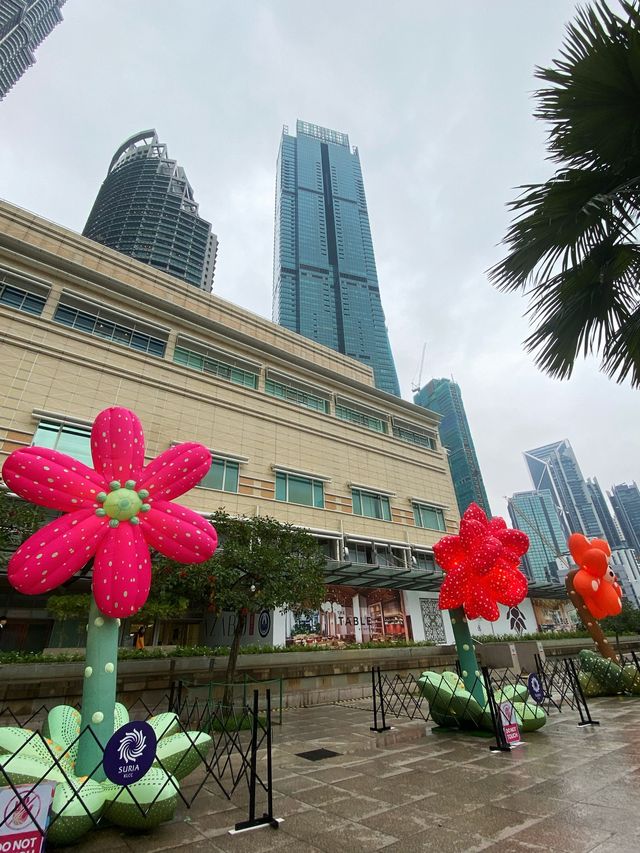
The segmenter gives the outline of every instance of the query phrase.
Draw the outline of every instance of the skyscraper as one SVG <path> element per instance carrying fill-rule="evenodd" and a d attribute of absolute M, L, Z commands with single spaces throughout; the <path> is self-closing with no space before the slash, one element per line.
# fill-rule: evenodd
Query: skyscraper
<path fill-rule="evenodd" d="M 116 151 L 83 231 L 84 236 L 177 277 L 206 291 L 212 290 L 218 238 L 212 232 L 210 223 L 199 217 L 192 189 L 181 166 L 169 158 L 166 144 L 160 142 L 156 130 L 150 129 L 136 134 L 125 141 Z"/>
<path fill-rule="evenodd" d="M 294 137 L 284 127 L 277 164 L 274 254 L 273 320 L 283 326 L 372 367 L 377 388 L 399 396 L 400 390 L 382 308 L 361 167 L 357 148 L 350 149 L 349 135 L 298 120 Z"/>
<path fill-rule="evenodd" d="M 640 491 L 634 481 L 631 485 L 625 483 L 612 486 L 612 490 L 608 494 L 616 516 L 628 546 L 634 549 L 640 559 Z"/>
<path fill-rule="evenodd" d="M 587 479 L 587 488 L 593 503 L 596 514 L 604 532 L 604 537 L 612 549 L 623 547 L 624 541 L 619 531 L 608 507 L 603 493 L 596 478 Z"/>
<path fill-rule="evenodd" d="M 551 492 L 546 490 L 515 493 L 508 501 L 508 510 L 513 526 L 527 534 L 530 541 L 529 549 L 523 558 L 523 566 L 531 581 L 544 583 L 559 579 L 557 559 L 568 552 L 566 541 Z"/>
<path fill-rule="evenodd" d="M 548 490 L 551 494 L 567 539 L 572 532 L 580 532 L 589 537 L 604 537 L 604 532 L 597 515 L 585 481 L 569 441 L 567 439 L 527 451 L 524 454 L 535 491 Z"/>
<path fill-rule="evenodd" d="M 432 380 L 413 397 L 416 404 L 440 414 L 442 418 L 439 428 L 442 445 L 447 449 L 453 482 L 460 514 L 463 514 L 471 502 L 475 502 L 484 509 L 487 514 L 491 514 L 488 499 L 458 384 L 451 380 L 444 378 Z"/>
<path fill-rule="evenodd" d="M 63 20 L 60 10 L 67 0 L 1 0 L 0 5 L 0 101 L 4 98 L 23 73 L 37 60 L 33 52 L 51 32 L 57 24 Z"/>

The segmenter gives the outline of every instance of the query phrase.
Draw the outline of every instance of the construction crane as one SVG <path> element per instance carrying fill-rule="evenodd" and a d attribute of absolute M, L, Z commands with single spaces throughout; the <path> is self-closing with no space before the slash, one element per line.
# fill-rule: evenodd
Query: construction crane
<path fill-rule="evenodd" d="M 411 389 L 412 393 L 416 393 L 420 391 L 426 351 L 427 342 L 425 341 L 423 345 L 421 357 L 418 374 L 417 383 L 412 381 Z"/>

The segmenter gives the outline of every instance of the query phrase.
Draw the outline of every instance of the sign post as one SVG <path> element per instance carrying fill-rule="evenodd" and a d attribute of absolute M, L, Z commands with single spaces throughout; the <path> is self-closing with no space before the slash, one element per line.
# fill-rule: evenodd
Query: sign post
<path fill-rule="evenodd" d="M 512 702 L 504 702 L 499 704 L 500 722 L 502 726 L 506 741 L 510 746 L 521 745 L 523 742 L 520 737 L 520 733 L 514 708 Z"/>
<path fill-rule="evenodd" d="M 0 788 L 0 853 L 39 853 L 43 850 L 50 811 L 57 782 L 44 781 L 35 785 L 28 784 L 16 785 L 15 789 L 10 787 Z"/>

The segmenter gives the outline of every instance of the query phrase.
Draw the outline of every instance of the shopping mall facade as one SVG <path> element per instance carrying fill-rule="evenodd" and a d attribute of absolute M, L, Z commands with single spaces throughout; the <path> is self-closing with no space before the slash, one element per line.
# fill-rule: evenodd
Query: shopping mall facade
<path fill-rule="evenodd" d="M 375 388 L 371 369 L 210 294 L 7 203 L 0 203 L 0 367 L 3 379 L 0 401 L 0 463 L 13 449 L 38 443 L 54 447 L 89 462 L 89 428 L 97 412 L 110 405 L 133 408 L 143 422 L 149 459 L 178 442 L 195 439 L 211 449 L 213 461 L 209 475 L 182 500 L 205 516 L 222 506 L 233 515 L 263 514 L 306 528 L 317 538 L 326 555 L 327 601 L 316 615 L 297 624 L 290 613 L 256 614 L 248 620 L 246 641 L 279 644 L 295 641 L 363 641 L 402 638 L 443 643 L 452 640 L 448 616 L 436 607 L 442 575 L 433 558 L 433 544 L 445 533 L 456 533 L 459 517 L 446 454 L 438 438 L 438 415 Z M 7 619 L 2 648 L 40 649 L 51 645 L 53 622 L 44 598 L 19 595 L 0 576 L 0 617 Z M 158 644 L 219 644 L 229 637 L 230 619 L 192 612 L 183 619 L 157 626 L 148 641 Z M 535 607 L 528 598 L 516 614 L 504 612 L 499 623 L 474 626 L 481 634 L 537 630 Z M 560 613 L 560 590 L 550 586 L 532 589 L 532 598 Z M 80 593 L 89 581 L 79 579 L 67 591 Z M 123 637 L 136 625 L 123 626 Z"/>

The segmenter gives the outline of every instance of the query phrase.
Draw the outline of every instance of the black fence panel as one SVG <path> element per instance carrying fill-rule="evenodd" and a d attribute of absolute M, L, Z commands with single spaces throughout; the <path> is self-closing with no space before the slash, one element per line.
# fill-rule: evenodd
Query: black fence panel
<path fill-rule="evenodd" d="M 90 727 L 78 732 L 76 737 L 61 746 L 55 744 L 41 732 L 26 728 L 44 723 L 49 710 L 44 704 L 25 718 L 20 718 L 8 707 L 0 709 L 0 726 L 16 727 L 21 733 L 14 732 L 16 749 L 0 748 L 0 786 L 8 786 L 14 793 L 12 805 L 0 818 L 0 828 L 21 812 L 34 820 L 33 805 L 35 788 L 51 777 L 61 786 L 63 796 L 54 801 L 54 808 L 47 827 L 34 819 L 38 832 L 64 844 L 64 821 L 83 820 L 87 829 L 94 829 L 109 821 L 109 812 L 119 803 L 140 816 L 139 828 L 144 828 L 144 819 L 169 798 L 190 808 L 198 798 L 207 796 L 205 785 L 215 783 L 216 790 L 229 801 L 240 788 L 248 791 L 248 818 L 236 825 L 236 831 L 267 824 L 277 829 L 278 823 L 273 814 L 273 774 L 272 761 L 271 690 L 266 690 L 263 697 L 254 689 L 251 705 L 227 708 L 217 703 L 175 695 L 151 707 L 141 700 L 135 700 L 127 709 L 130 721 L 153 721 L 159 745 L 164 736 L 187 735 L 181 742 L 185 748 L 163 758 L 157 752 L 152 767 L 164 772 L 162 784 L 157 784 L 152 797 L 140 795 L 140 788 L 135 785 L 121 785 L 103 809 L 92 809 L 90 793 L 100 784 L 91 779 L 101 762 L 87 776 L 75 776 L 74 758 L 80 738 L 90 737 L 98 742 Z M 182 777 L 189 784 L 185 788 L 176 780 Z M 188 780 L 193 768 L 194 778 Z"/>

